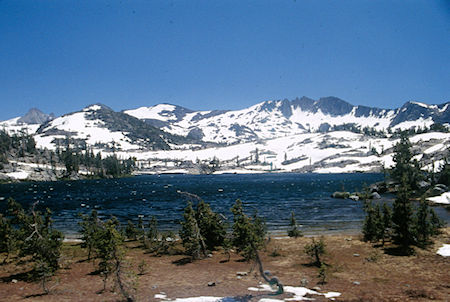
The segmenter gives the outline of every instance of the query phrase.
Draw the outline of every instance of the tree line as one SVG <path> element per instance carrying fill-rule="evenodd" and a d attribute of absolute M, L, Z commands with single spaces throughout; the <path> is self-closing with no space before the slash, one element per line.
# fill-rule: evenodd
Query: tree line
<path fill-rule="evenodd" d="M 109 155 L 104 158 L 100 152 L 95 154 L 92 148 L 87 147 L 86 143 L 77 143 L 76 140 L 66 137 L 62 146 L 58 143 L 55 151 L 46 149 L 42 150 L 36 148 L 36 143 L 32 135 L 22 133 L 10 135 L 5 130 L 0 130 L 0 170 L 3 169 L 8 162 L 8 158 L 24 157 L 26 156 L 30 157 L 37 163 L 50 165 L 52 169 L 56 171 L 56 166 L 61 165 L 65 167 L 65 171 L 62 178 L 67 178 L 74 174 L 78 174 L 83 167 L 90 177 L 100 177 L 98 178 L 110 177 L 114 178 L 129 175 L 132 173 L 135 168 L 136 159 L 132 157 L 125 159 L 119 159 L 116 154 Z"/>

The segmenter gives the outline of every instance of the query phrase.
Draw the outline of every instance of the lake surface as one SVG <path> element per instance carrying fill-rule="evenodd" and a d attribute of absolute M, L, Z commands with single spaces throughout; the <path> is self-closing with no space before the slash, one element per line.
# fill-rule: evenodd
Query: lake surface
<path fill-rule="evenodd" d="M 0 186 L 0 210 L 4 211 L 7 197 L 12 197 L 28 208 L 34 201 L 40 201 L 39 208 L 49 207 L 53 212 L 54 226 L 70 237 L 75 236 L 78 230 L 79 213 L 88 213 L 94 208 L 98 210 L 100 217 L 107 218 L 114 214 L 122 223 L 132 219 L 136 224 L 139 215 L 144 215 L 144 221 L 155 215 L 162 230 L 177 230 L 187 199 L 177 191 L 183 191 L 196 194 L 209 203 L 215 211 L 223 214 L 231 225 L 232 221 L 231 208 L 236 199 L 241 199 L 248 214 L 252 215 L 256 209 L 259 215 L 265 217 L 269 232 L 284 232 L 288 227 L 291 210 L 295 212 L 297 220 L 306 234 L 325 232 L 354 232 L 360 229 L 364 217 L 362 202 L 330 198 L 331 194 L 336 191 L 361 191 L 364 186 L 384 179 L 382 174 L 265 174 L 235 175 L 149 175 L 118 179 L 86 180 L 78 181 L 5 184 Z M 446 221 L 450 223 L 450 213 L 441 207 L 437 207 L 435 212 Z M 382 199 L 391 202 L 393 195 L 385 195 Z"/>

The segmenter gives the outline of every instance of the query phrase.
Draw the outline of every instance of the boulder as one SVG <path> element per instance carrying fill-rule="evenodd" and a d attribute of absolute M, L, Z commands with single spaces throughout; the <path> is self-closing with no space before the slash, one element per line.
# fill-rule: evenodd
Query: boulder
<path fill-rule="evenodd" d="M 443 191 L 448 191 L 448 187 L 446 185 L 442 184 L 436 184 L 435 187 L 436 189 L 436 187 L 445 190 Z"/>
<path fill-rule="evenodd" d="M 427 191 L 427 195 L 430 197 L 438 196 L 441 195 L 447 191 L 447 190 L 442 187 L 442 186 L 446 187 L 444 185 L 440 186 L 441 185 L 437 185 Z"/>
<path fill-rule="evenodd" d="M 370 196 L 371 198 L 372 199 L 381 199 L 380 193 L 379 195 L 377 192 L 373 192 L 373 194 L 372 192 Z"/>
<path fill-rule="evenodd" d="M 350 197 L 350 193 L 348 192 L 340 192 L 336 191 L 338 192 L 334 192 L 331 197 L 336 198 L 342 199 L 346 199 Z"/>
<path fill-rule="evenodd" d="M 420 189 L 425 189 L 429 187 L 430 187 L 431 184 L 429 182 L 423 181 L 419 181 L 417 184 Z"/>

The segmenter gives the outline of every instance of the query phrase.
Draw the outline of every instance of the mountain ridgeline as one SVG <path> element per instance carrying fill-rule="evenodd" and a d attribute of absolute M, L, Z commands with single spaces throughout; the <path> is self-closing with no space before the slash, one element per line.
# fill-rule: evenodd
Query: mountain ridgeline
<path fill-rule="evenodd" d="M 438 105 L 431 105 L 411 101 L 396 109 L 385 109 L 363 106 L 355 106 L 336 97 L 326 97 L 316 100 L 306 97 L 302 97 L 291 100 L 283 100 L 265 101 L 241 110 L 220 110 L 196 111 L 179 106 L 167 104 L 162 104 L 117 112 L 102 104 L 91 105 L 79 111 L 66 114 L 60 117 L 45 114 L 34 108 L 22 117 L 0 122 L 0 126 L 10 132 L 24 130 L 35 137 L 38 147 L 52 149 L 58 148 L 67 137 L 83 146 L 92 146 L 105 151 L 150 151 L 189 148 L 202 148 L 210 146 L 231 145 L 279 138 L 293 135 L 309 133 L 324 133 L 335 130 L 361 131 L 369 129 L 383 133 L 412 129 L 422 129 L 438 124 L 445 128 L 449 128 L 450 118 L 449 102 Z"/>
<path fill-rule="evenodd" d="M 417 102 L 407 102 L 399 109 L 385 109 L 363 106 L 354 106 L 347 102 L 335 97 L 327 97 L 316 100 L 305 97 L 292 100 L 265 101 L 245 109 L 233 111 L 193 111 L 176 105 L 164 104 L 123 111 L 127 113 L 168 132 L 216 143 L 239 143 L 252 141 L 260 139 L 271 139 L 282 136 L 310 132 L 326 132 L 335 128 L 341 128 L 345 125 L 359 129 L 372 128 L 378 131 L 404 130 L 412 128 L 418 128 L 429 127 L 434 124 L 450 124 L 450 110 L 449 103 L 438 105 L 429 105 Z"/>

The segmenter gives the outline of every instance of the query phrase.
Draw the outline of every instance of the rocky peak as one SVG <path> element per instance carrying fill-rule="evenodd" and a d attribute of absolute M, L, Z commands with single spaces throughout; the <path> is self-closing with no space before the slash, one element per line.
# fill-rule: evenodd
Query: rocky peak
<path fill-rule="evenodd" d="M 36 108 L 31 108 L 25 115 L 18 120 L 19 123 L 32 124 L 42 124 L 55 118 L 54 114 L 53 113 L 49 114 L 44 113 L 40 110 Z"/>

